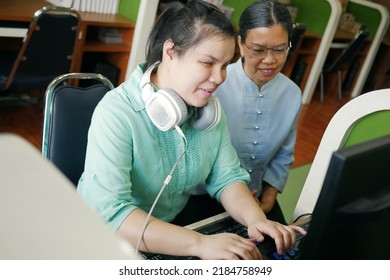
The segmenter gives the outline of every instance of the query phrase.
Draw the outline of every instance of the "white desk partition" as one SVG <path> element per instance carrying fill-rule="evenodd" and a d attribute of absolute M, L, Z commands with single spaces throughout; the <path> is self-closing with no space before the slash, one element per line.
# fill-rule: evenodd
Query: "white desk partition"
<path fill-rule="evenodd" d="M 132 46 L 126 74 L 126 79 L 128 79 L 133 71 L 137 65 L 145 60 L 145 50 L 149 34 L 155 21 L 155 15 L 156 17 L 159 1 L 157 0 L 141 0 L 140 4 L 132 42 Z"/>
<path fill-rule="evenodd" d="M 342 8 L 339 0 L 327 0 L 331 7 L 331 14 L 329 18 L 316 56 L 303 92 L 303 104 L 309 104 L 313 95 L 321 73 L 324 64 L 327 56 L 335 34 L 337 29 L 338 25 L 342 12 Z"/>
<path fill-rule="evenodd" d="M 308 175 L 306 179 L 301 193 L 294 211 L 292 221 L 303 214 L 312 213 L 320 193 L 326 174 L 329 163 L 333 152 L 340 148 L 341 143 L 349 129 L 356 121 L 372 113 L 384 110 L 390 110 L 390 89 L 383 89 L 372 91 L 359 96 L 351 100 L 338 110 L 329 123 L 324 133 Z"/>
<path fill-rule="evenodd" d="M 352 88 L 351 97 L 353 98 L 361 94 L 365 83 L 370 71 L 383 38 L 386 32 L 389 25 L 389 12 L 387 8 L 382 5 L 375 3 L 363 0 L 348 0 L 352 3 L 355 3 L 370 8 L 378 10 L 381 15 L 381 20 L 373 39 L 367 55 L 365 59 L 353 89 Z"/>

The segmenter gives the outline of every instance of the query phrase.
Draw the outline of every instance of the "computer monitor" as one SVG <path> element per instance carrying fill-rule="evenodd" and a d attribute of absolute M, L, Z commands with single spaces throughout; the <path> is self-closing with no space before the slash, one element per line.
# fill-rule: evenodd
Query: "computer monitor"
<path fill-rule="evenodd" d="M 302 240 L 301 249 L 301 259 L 339 260 L 343 259 L 354 260 L 390 259 L 390 135 L 335 151 L 332 155 L 324 182 L 317 202 L 314 208 L 307 236 Z"/>

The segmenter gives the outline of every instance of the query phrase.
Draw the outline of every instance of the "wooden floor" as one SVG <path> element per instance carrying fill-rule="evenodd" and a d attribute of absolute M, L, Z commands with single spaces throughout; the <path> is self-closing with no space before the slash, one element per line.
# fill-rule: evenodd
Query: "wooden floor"
<path fill-rule="evenodd" d="M 294 167 L 309 163 L 313 161 L 317 149 L 325 129 L 331 118 L 339 108 L 349 100 L 348 93 L 342 100 L 338 100 L 336 94 L 326 93 L 324 104 L 319 102 L 318 91 L 313 96 L 311 103 L 303 106 L 299 119 L 298 128 Z M 0 107 L 0 133 L 5 132 L 9 132 L 17 134 L 23 137 L 33 144 L 39 150 L 41 146 L 41 141 L 43 118 L 42 108 L 38 106 L 20 106 Z"/>

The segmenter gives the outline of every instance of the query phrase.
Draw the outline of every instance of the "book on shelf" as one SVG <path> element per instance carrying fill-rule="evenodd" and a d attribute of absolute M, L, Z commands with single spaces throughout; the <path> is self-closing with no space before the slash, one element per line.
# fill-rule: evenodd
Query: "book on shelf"
<path fill-rule="evenodd" d="M 81 5 L 81 0 L 74 0 L 72 6 L 72 8 L 78 11 L 80 11 Z"/>
<path fill-rule="evenodd" d="M 83 12 L 93 12 L 107 14 L 117 14 L 120 4 L 120 0 L 45 0 L 49 3 L 53 5 L 58 6 L 72 8 L 78 11 Z"/>
<path fill-rule="evenodd" d="M 65 7 L 70 8 L 72 5 L 73 0 L 46 0 L 47 2 L 56 6 Z"/>
<path fill-rule="evenodd" d="M 107 43 L 122 43 L 123 41 L 122 36 L 118 30 L 117 28 L 101 27 L 99 30 L 99 32 L 98 36 L 100 41 Z"/>

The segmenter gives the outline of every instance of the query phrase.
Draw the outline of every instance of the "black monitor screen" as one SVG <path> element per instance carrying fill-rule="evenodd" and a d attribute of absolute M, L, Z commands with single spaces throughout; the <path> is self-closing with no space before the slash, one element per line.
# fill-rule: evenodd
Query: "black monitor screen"
<path fill-rule="evenodd" d="M 324 260 L 337 259 L 359 259 L 363 260 L 382 259 L 390 259 L 390 135 L 342 149 L 333 153 L 320 194 L 312 214 L 312 218 L 307 236 L 302 240 L 301 259 L 320 259 Z"/>

